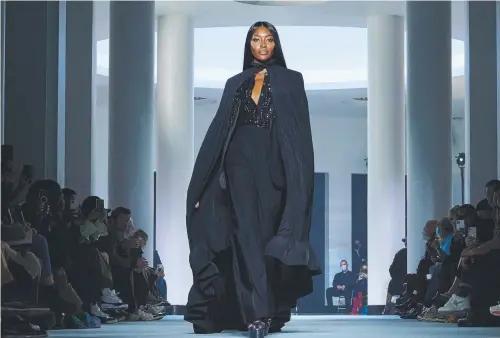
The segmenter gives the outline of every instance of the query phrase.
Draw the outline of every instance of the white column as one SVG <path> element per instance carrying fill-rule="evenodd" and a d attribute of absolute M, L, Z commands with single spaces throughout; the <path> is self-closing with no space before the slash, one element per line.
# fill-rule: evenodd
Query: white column
<path fill-rule="evenodd" d="M 451 203 L 451 167 L 455 165 L 451 147 L 451 3 L 447 1 L 407 1 L 406 8 L 407 50 L 407 207 L 408 271 L 414 273 L 420 260 L 423 256 L 425 249 L 422 231 L 426 221 L 447 216 Z"/>
<path fill-rule="evenodd" d="M 109 190 L 109 207 L 125 206 L 131 209 L 135 225 L 148 233 L 149 240 L 145 255 L 152 264 L 154 231 L 153 220 L 153 123 L 154 101 L 154 60 L 155 26 L 155 5 L 153 1 L 111 1 L 110 6 L 109 77 L 109 170 L 108 184 Z"/>
<path fill-rule="evenodd" d="M 405 235 L 405 153 L 404 56 L 404 22 L 401 16 L 377 16 L 368 18 L 368 174 L 368 213 L 368 260 L 369 264 L 368 305 L 385 305 L 387 288 L 390 279 L 388 269 L 395 255 L 403 246 L 401 240 Z"/>
<path fill-rule="evenodd" d="M 466 58 L 465 63 L 466 67 L 465 76 L 466 85 L 465 108 L 465 134 L 466 138 L 465 147 L 466 160 L 465 173 L 465 202 L 475 204 L 484 198 L 484 187 L 486 182 L 497 177 L 498 167 L 497 140 L 497 67 L 497 3 L 493 1 L 470 1 L 466 4 L 468 11 L 468 32 L 465 43 Z"/>
<path fill-rule="evenodd" d="M 65 4 L 66 8 L 66 27 L 65 54 L 66 60 L 63 79 L 65 83 L 65 112 L 64 161 L 64 186 L 75 190 L 82 200 L 87 196 L 91 195 L 91 176 L 93 163 L 92 158 L 92 116 L 95 109 L 95 99 L 94 94 L 95 60 L 96 56 L 93 23 L 94 2 L 89 1 L 70 1 Z"/>
<path fill-rule="evenodd" d="M 157 224 L 157 248 L 168 276 L 169 301 L 177 306 L 186 304 L 188 292 L 191 286 L 192 276 L 189 263 L 189 248 L 186 230 L 186 200 L 187 190 L 194 163 L 194 101 L 193 76 L 194 31 L 191 20 L 187 15 L 175 14 L 158 18 L 157 70 L 156 120 L 157 132 L 157 208 L 156 214 Z"/>

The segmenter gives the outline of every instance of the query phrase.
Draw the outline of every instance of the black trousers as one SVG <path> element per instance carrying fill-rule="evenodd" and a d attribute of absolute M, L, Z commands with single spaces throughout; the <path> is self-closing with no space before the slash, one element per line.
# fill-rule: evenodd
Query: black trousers
<path fill-rule="evenodd" d="M 109 270 L 109 266 L 103 262 L 103 258 L 97 248 L 92 245 L 81 244 L 77 247 L 73 256 L 73 265 L 71 270 L 70 279 L 73 287 L 81 299 L 85 310 L 89 309 L 90 304 L 97 304 L 100 300 L 102 289 L 107 288 L 112 288 L 111 272 Z"/>
<path fill-rule="evenodd" d="M 352 296 L 352 291 L 351 289 L 339 290 L 335 287 L 329 287 L 331 288 L 327 288 L 325 292 L 327 304 L 328 307 L 333 307 L 333 298 L 336 297 L 345 297 L 346 304 L 347 308 L 351 306 Z"/>
<path fill-rule="evenodd" d="M 276 277 L 276 267 L 274 260 L 263 256 L 268 241 L 276 234 L 281 219 L 282 197 L 282 192 L 276 189 L 271 174 L 272 170 L 269 166 L 271 159 L 269 154 L 270 138 L 269 130 L 252 126 L 241 126 L 236 132 L 228 149 L 225 165 L 234 223 L 232 243 L 233 255 L 233 268 L 236 294 L 244 322 L 250 323 L 258 319 L 270 318 L 275 316 L 279 307 L 276 303 L 276 288 L 274 281 Z"/>

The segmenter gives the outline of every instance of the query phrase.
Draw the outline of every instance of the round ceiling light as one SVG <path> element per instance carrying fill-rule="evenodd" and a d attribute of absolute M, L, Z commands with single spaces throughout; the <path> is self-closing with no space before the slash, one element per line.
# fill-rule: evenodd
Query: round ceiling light
<path fill-rule="evenodd" d="M 250 5 L 261 6 L 300 6 L 317 4 L 326 2 L 326 0 L 319 1 L 291 0 L 287 0 L 289 1 L 281 0 L 262 1 L 242 0 L 232 0 L 239 3 Z"/>

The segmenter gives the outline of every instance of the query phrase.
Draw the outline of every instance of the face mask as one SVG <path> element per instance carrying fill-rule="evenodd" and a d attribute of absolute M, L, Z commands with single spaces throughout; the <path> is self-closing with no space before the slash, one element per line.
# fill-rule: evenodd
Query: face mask
<path fill-rule="evenodd" d="M 422 233 L 422 236 L 424 240 L 428 241 L 430 238 L 431 237 L 427 235 L 425 231 L 425 229 Z"/>

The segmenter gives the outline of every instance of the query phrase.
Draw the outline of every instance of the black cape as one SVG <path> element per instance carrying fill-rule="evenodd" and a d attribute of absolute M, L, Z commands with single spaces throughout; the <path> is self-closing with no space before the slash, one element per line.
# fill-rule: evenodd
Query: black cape
<path fill-rule="evenodd" d="M 273 94 L 273 100 L 276 112 L 273 128 L 277 128 L 278 142 L 283 163 L 286 191 L 282 217 L 278 232 L 267 245 L 264 254 L 276 258 L 286 266 L 300 267 L 300 282 L 296 279 L 295 286 L 289 290 L 291 298 L 297 299 L 312 292 L 312 276 L 321 274 L 321 269 L 309 243 L 314 179 L 314 157 L 308 105 L 302 74 L 276 65 L 267 67 Z M 221 169 L 221 159 L 231 127 L 231 109 L 236 92 L 245 80 L 261 70 L 253 67 L 229 79 L 225 86 L 219 108 L 208 130 L 196 160 L 187 194 L 187 231 L 190 248 L 190 262 L 196 287 L 206 296 L 214 295 L 215 291 L 212 283 L 219 272 L 214 260 L 218 254 L 230 247 L 231 225 L 231 215 L 227 193 L 221 187 L 220 181 Z"/>

